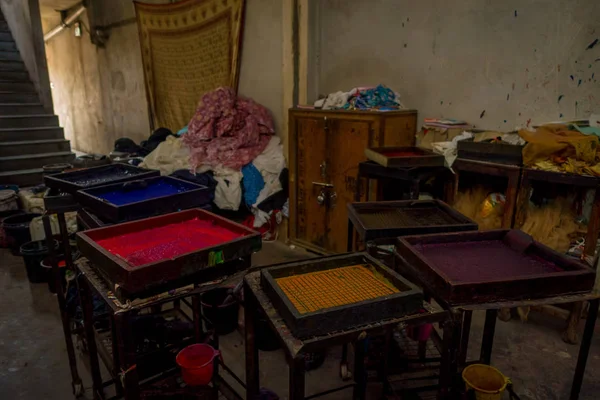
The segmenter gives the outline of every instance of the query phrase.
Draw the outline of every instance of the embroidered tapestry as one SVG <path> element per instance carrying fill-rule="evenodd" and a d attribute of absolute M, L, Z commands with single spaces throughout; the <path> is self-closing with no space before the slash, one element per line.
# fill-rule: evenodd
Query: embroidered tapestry
<path fill-rule="evenodd" d="M 176 131 L 187 125 L 195 111 L 199 100 L 203 94 L 219 87 L 231 87 L 237 90 L 245 0 L 184 0 L 173 4 L 156 5 L 135 2 L 136 14 L 142 51 L 146 90 L 154 129 L 164 127 Z"/>

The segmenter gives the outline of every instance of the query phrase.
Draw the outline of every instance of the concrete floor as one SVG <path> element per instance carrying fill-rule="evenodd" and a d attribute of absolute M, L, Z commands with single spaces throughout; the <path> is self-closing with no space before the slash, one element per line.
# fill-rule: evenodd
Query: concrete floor
<path fill-rule="evenodd" d="M 62 400 L 71 398 L 70 377 L 67 358 L 56 298 L 49 293 L 45 284 L 28 284 L 22 258 L 13 256 L 6 250 L 0 249 L 0 399 L 33 399 Z M 560 338 L 561 322 L 548 316 L 532 313 L 528 323 L 513 321 L 508 323 L 498 322 L 492 364 L 512 378 L 516 390 L 524 400 L 562 400 L 567 398 L 579 346 L 566 345 Z M 261 352 L 261 385 L 274 390 L 283 399 L 287 398 L 287 369 L 282 351 L 270 352 Z M 331 388 L 341 384 L 338 374 L 339 348 L 329 350 L 327 360 L 323 366 L 307 374 L 307 395 Z M 600 335 L 595 336 L 580 399 L 599 399 L 600 388 Z M 252 262 L 256 265 L 264 265 L 312 256 L 307 253 L 289 248 L 281 243 L 265 243 L 262 251 L 255 256 Z M 244 372 L 243 339 L 237 331 L 222 338 L 222 348 L 225 361 L 243 380 Z M 483 314 L 475 314 L 472 332 L 470 352 L 474 355 L 478 352 L 483 322 Z M 351 399 L 351 391 L 342 391 L 323 398 L 332 399 Z M 83 361 L 79 368 L 86 387 L 91 387 L 91 381 Z M 379 388 L 374 384 L 369 387 L 369 399 L 379 398 Z M 86 398 L 91 398 L 89 389 Z"/>

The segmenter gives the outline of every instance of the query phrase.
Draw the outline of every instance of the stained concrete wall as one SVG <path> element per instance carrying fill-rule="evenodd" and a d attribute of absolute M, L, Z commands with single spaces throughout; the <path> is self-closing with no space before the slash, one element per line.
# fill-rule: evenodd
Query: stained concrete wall
<path fill-rule="evenodd" d="M 480 127 L 507 130 L 531 120 L 531 124 L 568 118 L 588 117 L 591 111 L 600 112 L 600 45 L 587 49 L 600 35 L 600 3 L 596 0 L 464 0 L 460 1 L 432 0 L 418 2 L 406 0 L 330 0 L 317 2 L 317 19 L 312 25 L 320 34 L 317 43 L 320 49 L 312 61 L 318 63 L 317 92 L 323 94 L 364 85 L 386 84 L 399 92 L 405 105 L 419 110 L 420 117 L 452 117 L 464 119 Z"/>
<path fill-rule="evenodd" d="M 43 41 L 43 34 L 40 16 L 39 0 L 0 0 L 0 7 L 19 50 L 22 59 L 29 73 L 31 79 L 40 97 L 41 102 L 48 113 L 52 114 L 52 102 L 46 57 Z"/>
<path fill-rule="evenodd" d="M 138 142 L 148 137 L 150 129 L 141 57 L 141 53 L 133 3 L 129 0 L 104 0 L 95 2 L 92 10 L 84 15 L 84 25 L 90 27 L 89 13 L 97 25 L 110 27 L 110 36 L 104 48 L 97 48 L 91 44 L 87 34 L 80 38 L 74 36 L 71 28 L 46 44 L 56 111 L 65 130 L 65 134 L 72 142 L 72 147 L 80 151 L 107 153 L 112 150 L 114 141 L 121 137 L 128 137 Z M 240 95 L 251 97 L 271 110 L 280 134 L 283 117 L 281 63 L 282 57 L 281 34 L 281 0 L 248 0 L 242 53 L 239 90 Z M 55 21 L 45 20 L 46 30 L 50 29 Z M 154 0 L 153 3 L 165 3 L 169 0 Z"/>

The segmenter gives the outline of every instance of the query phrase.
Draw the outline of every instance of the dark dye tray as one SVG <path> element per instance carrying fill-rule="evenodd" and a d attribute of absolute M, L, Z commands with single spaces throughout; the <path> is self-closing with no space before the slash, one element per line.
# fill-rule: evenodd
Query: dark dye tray
<path fill-rule="evenodd" d="M 263 269 L 261 273 L 261 284 L 277 310 L 296 337 L 301 338 L 325 334 L 375 322 L 418 312 L 423 305 L 423 296 L 420 290 L 401 276 L 365 253 L 355 253 L 282 264 Z M 366 265 L 369 269 L 351 268 Z"/>
<path fill-rule="evenodd" d="M 51 213 L 68 212 L 77 210 L 80 206 L 73 195 L 68 193 L 63 193 L 56 189 L 52 189 L 48 188 L 44 194 L 44 207 L 46 211 Z"/>
<path fill-rule="evenodd" d="M 378 147 L 376 148 L 365 148 L 365 155 L 368 159 L 386 167 L 398 168 L 415 167 L 428 167 L 445 166 L 445 161 L 444 157 L 429 150 L 416 147 Z"/>
<path fill-rule="evenodd" d="M 519 166 L 523 164 L 522 154 L 523 146 L 499 143 L 479 142 L 475 142 L 471 140 L 458 141 L 457 150 L 458 158 L 470 159 L 480 161 L 490 162 L 511 165 L 517 165 Z"/>
<path fill-rule="evenodd" d="M 193 274 L 198 280 L 197 272 L 202 272 L 216 280 L 215 272 L 221 269 L 220 265 L 252 254 L 260 249 L 262 244 L 260 234 L 244 226 L 200 209 L 192 209 L 136 221 L 118 224 L 77 233 L 77 241 L 81 253 L 86 256 L 111 284 L 118 285 L 131 294 L 141 292 Z"/>
<path fill-rule="evenodd" d="M 392 201 L 374 202 L 352 203 L 348 204 L 348 216 L 363 241 L 367 241 L 379 238 L 436 233 L 478 230 L 477 223 L 463 215 L 442 201 L 436 200 L 406 200 L 404 201 Z"/>
<path fill-rule="evenodd" d="M 115 164 L 106 165 L 52 175 L 48 175 L 44 176 L 44 184 L 50 188 L 57 189 L 63 192 L 74 194 L 79 190 L 110 184 L 142 179 L 161 175 L 159 171 L 146 169 L 126 164 L 115 163 Z"/>
<path fill-rule="evenodd" d="M 171 177 L 155 177 L 142 180 L 131 181 L 81 190 L 77 193 L 78 201 L 100 217 L 112 222 L 118 222 L 134 220 L 146 217 L 164 214 L 205 205 L 211 201 L 209 188 L 186 181 Z"/>
<path fill-rule="evenodd" d="M 404 237 L 398 238 L 397 253 L 406 268 L 433 293 L 449 305 L 472 304 L 539 298 L 587 292 L 594 288 L 595 272 L 584 264 L 557 252 L 535 241 L 528 235 L 518 230 L 494 230 L 481 232 L 467 232 Z"/>
<path fill-rule="evenodd" d="M 104 221 L 97 216 L 89 210 L 84 208 L 80 208 L 77 212 L 77 221 L 81 228 L 84 228 L 79 230 L 87 230 L 99 228 L 105 226 L 110 225 L 110 222 Z"/>

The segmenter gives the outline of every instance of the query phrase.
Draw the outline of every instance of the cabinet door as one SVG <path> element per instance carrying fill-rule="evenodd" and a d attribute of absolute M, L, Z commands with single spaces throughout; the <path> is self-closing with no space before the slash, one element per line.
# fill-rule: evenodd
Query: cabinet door
<path fill-rule="evenodd" d="M 355 201 L 355 193 L 357 184 L 358 164 L 366 159 L 364 151 L 372 142 L 379 143 L 379 126 L 377 120 L 361 118 L 359 119 L 330 119 L 329 124 L 329 130 L 327 142 L 327 151 L 328 155 L 327 170 L 329 181 L 333 186 L 332 191 L 335 195 L 334 200 L 330 202 L 327 215 L 327 250 L 340 253 L 347 250 L 348 219 L 347 212 L 347 204 Z M 364 193 L 361 193 L 361 201 L 364 201 Z"/>
<path fill-rule="evenodd" d="M 305 247 L 319 251 L 326 247 L 326 205 L 318 200 L 322 188 L 312 182 L 324 182 L 324 169 L 323 164 L 326 158 L 326 139 L 325 118 L 302 116 L 296 116 L 290 114 L 290 142 L 292 146 L 290 154 L 290 239 Z"/>

